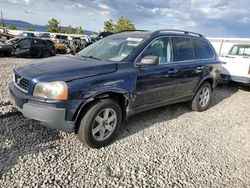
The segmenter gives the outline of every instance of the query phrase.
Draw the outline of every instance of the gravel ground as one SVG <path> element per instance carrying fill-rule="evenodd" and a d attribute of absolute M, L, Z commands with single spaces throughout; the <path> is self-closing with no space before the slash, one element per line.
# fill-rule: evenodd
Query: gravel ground
<path fill-rule="evenodd" d="M 31 120 L 26 119 L 20 114 L 16 112 L 7 94 L 7 85 L 11 80 L 11 73 L 14 66 L 25 63 L 30 60 L 24 59 L 1 58 L 0 63 L 1 84 L 0 97 L 0 188 L 19 187 L 250 187 L 250 92 L 243 88 L 233 85 L 226 85 L 218 87 L 214 93 L 214 99 L 212 107 L 205 112 L 200 113 L 191 111 L 187 103 L 172 105 L 133 116 L 125 123 L 115 141 L 112 145 L 98 150 L 89 149 L 80 143 L 74 134 L 68 134 L 46 128 Z"/>

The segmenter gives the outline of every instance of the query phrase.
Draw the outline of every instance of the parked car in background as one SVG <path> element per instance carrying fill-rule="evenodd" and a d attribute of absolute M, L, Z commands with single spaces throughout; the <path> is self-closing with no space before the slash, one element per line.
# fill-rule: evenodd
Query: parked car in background
<path fill-rule="evenodd" d="M 37 37 L 45 39 L 46 37 L 46 39 L 51 37 L 50 33 L 38 33 Z"/>
<path fill-rule="evenodd" d="M 212 100 L 212 93 L 218 82 L 220 77 L 221 64 L 212 46 L 202 35 L 186 31 L 166 30 L 160 30 L 153 32 L 146 32 L 138 31 L 118 33 L 101 40 L 84 49 L 76 55 L 60 56 L 43 60 L 19 67 L 14 69 L 14 82 L 10 84 L 10 92 L 16 104 L 18 110 L 23 113 L 26 117 L 37 120 L 48 127 L 67 132 L 76 132 L 80 140 L 88 146 L 96 148 L 105 146 L 111 142 L 119 129 L 122 122 L 132 115 L 143 111 L 166 105 L 187 101 L 191 101 L 191 108 L 196 111 L 203 111 L 209 108 Z"/>
<path fill-rule="evenodd" d="M 19 57 L 40 57 L 44 58 L 48 57 L 56 55 L 55 54 L 55 48 L 53 45 L 46 41 L 38 38 L 28 37 L 21 39 L 13 45 L 13 55 Z"/>
<path fill-rule="evenodd" d="M 19 34 L 19 36 L 26 37 L 35 37 L 35 34 L 32 32 L 23 32 Z"/>
<path fill-rule="evenodd" d="M 83 42 L 82 42 L 84 45 L 86 47 L 92 44 L 93 43 L 92 39 L 88 36 L 84 35 L 86 36 L 81 37 L 81 38 Z"/>
<path fill-rule="evenodd" d="M 227 80 L 237 82 L 243 84 L 245 84 L 250 86 L 250 44 L 235 44 L 231 49 L 228 54 L 228 55 L 220 57 L 220 59 L 222 62 L 222 67 L 221 76 L 223 80 Z"/>
<path fill-rule="evenodd" d="M 4 55 L 6 55 L 6 52 L 8 52 L 7 55 L 12 55 L 18 57 L 39 57 L 43 58 L 53 56 L 55 55 L 55 47 L 50 43 L 44 40 L 38 38 L 30 37 L 22 37 L 18 36 L 20 37 L 16 37 L 8 41 L 0 47 L 0 48 L 5 49 L 5 51 Z"/>
<path fill-rule="evenodd" d="M 114 33 L 112 32 L 101 32 L 95 39 L 95 41 L 97 41 L 108 36 L 112 35 Z"/>
<path fill-rule="evenodd" d="M 15 37 L 11 39 L 5 41 L 5 43 L 0 43 L 0 57 L 4 57 L 11 56 L 13 52 L 13 45 L 19 41 L 20 40 L 26 37 L 21 36 L 18 36 L 16 37 Z"/>
<path fill-rule="evenodd" d="M 67 45 L 69 49 L 69 53 L 74 54 L 76 54 L 77 53 L 85 47 L 85 41 L 84 41 L 79 37 L 72 37 L 72 39 L 67 42 Z"/>
<path fill-rule="evenodd" d="M 53 36 L 52 34 L 51 39 L 60 43 L 64 43 L 68 41 L 68 36 L 64 35 L 56 34 L 54 35 Z"/>
<path fill-rule="evenodd" d="M 61 54 L 65 54 L 67 52 L 67 48 L 66 45 L 63 44 L 58 42 L 54 41 L 51 39 L 44 38 L 44 40 L 48 41 L 50 43 L 55 47 L 56 51 L 56 53 Z"/>

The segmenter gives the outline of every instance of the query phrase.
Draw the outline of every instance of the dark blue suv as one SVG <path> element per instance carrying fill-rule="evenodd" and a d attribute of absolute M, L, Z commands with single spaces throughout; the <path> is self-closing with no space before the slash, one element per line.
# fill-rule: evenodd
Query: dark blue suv
<path fill-rule="evenodd" d="M 46 126 L 68 132 L 75 132 L 80 140 L 88 146 L 98 148 L 106 145 L 111 142 L 120 126 L 128 117 L 136 113 L 166 105 L 187 101 L 192 101 L 191 106 L 194 111 L 205 111 L 211 103 L 212 93 L 218 82 L 220 77 L 221 64 L 212 46 L 202 35 L 186 31 L 168 30 L 161 30 L 153 32 L 143 31 L 123 32 L 112 35 L 93 44 L 83 50 L 76 55 L 59 56 L 42 60 L 16 68 L 13 74 L 13 81 L 10 85 L 10 92 L 15 102 L 17 108 L 24 116 L 39 121 Z"/>

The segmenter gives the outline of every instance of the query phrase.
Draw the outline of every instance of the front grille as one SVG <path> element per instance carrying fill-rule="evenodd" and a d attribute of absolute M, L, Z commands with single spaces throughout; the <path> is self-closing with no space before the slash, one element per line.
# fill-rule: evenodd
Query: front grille
<path fill-rule="evenodd" d="M 17 88 L 18 88 L 22 91 L 27 93 L 28 91 L 29 84 L 29 80 L 26 79 L 20 76 L 21 75 L 14 74 L 14 82 Z"/>

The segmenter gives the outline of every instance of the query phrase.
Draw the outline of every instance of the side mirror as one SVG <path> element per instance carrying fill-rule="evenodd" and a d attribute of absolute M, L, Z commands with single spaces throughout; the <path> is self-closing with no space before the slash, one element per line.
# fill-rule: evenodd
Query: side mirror
<path fill-rule="evenodd" d="M 145 58 L 144 56 L 138 64 L 147 65 L 155 65 L 159 64 L 159 57 L 157 56 L 145 56 Z"/>

